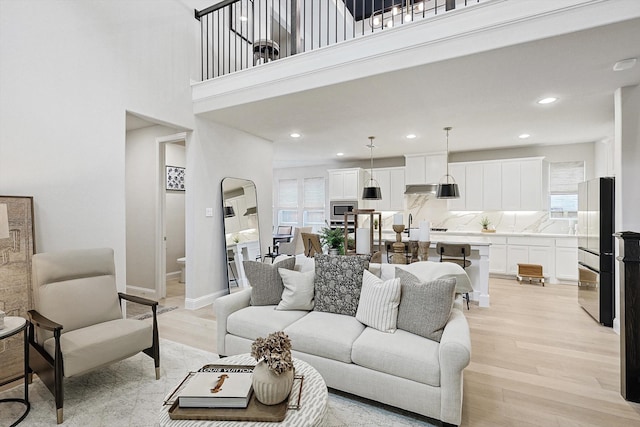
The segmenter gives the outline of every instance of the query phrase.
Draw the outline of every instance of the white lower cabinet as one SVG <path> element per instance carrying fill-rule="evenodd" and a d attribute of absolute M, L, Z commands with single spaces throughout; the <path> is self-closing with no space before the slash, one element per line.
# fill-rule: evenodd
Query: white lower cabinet
<path fill-rule="evenodd" d="M 517 264 L 522 263 L 529 263 L 529 247 L 521 245 L 509 245 L 507 248 L 507 273 L 510 274 L 516 275 L 518 270 Z"/>
<path fill-rule="evenodd" d="M 578 262 L 577 237 L 568 237 L 566 238 L 556 239 L 556 248 L 555 252 L 556 266 L 556 278 L 561 280 L 578 281 L 578 268 L 577 264 Z"/>
<path fill-rule="evenodd" d="M 517 263 L 537 264 L 542 266 L 545 277 L 549 277 L 551 282 L 555 281 L 555 269 L 554 248 L 555 244 L 554 239 L 535 237 L 509 237 L 507 240 L 507 270 L 508 274 L 517 274 L 518 268 Z"/>
<path fill-rule="evenodd" d="M 493 244 L 490 246 L 489 267 L 489 272 L 492 273 L 502 274 L 506 274 L 507 270 L 507 246 L 503 244 Z"/>

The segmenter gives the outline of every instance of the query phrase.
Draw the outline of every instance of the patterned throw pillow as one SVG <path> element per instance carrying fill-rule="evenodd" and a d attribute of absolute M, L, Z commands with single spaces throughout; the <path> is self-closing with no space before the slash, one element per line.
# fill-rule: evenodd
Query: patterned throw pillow
<path fill-rule="evenodd" d="M 245 273 L 251 287 L 251 305 L 259 306 L 264 305 L 275 305 L 279 304 L 284 288 L 280 275 L 277 268 L 284 268 L 289 270 L 293 270 L 295 265 L 295 257 L 286 257 L 273 264 L 269 264 L 255 261 L 243 261 L 243 265 Z"/>
<path fill-rule="evenodd" d="M 401 293 L 401 283 L 399 278 L 383 281 L 367 270 L 364 270 L 361 293 L 356 315 L 357 320 L 366 325 L 381 331 L 391 333 L 395 332 Z"/>
<path fill-rule="evenodd" d="M 363 271 L 368 268 L 370 255 L 356 255 L 350 256 L 315 254 L 315 305 L 314 310 L 325 312 L 355 316 L 359 301 L 362 283 Z"/>
<path fill-rule="evenodd" d="M 397 328 L 439 342 L 449 317 L 454 302 L 456 281 L 454 278 L 433 280 L 429 282 L 422 282 L 419 278 L 404 270 L 396 267 L 396 277 L 401 279 L 401 299 L 398 312 Z"/>

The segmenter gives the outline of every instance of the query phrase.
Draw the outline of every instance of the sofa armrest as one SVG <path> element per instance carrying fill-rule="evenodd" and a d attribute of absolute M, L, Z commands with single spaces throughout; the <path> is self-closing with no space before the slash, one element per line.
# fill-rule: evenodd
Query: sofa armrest
<path fill-rule="evenodd" d="M 250 305 L 251 293 L 251 287 L 234 293 L 217 298 L 214 302 L 214 310 L 216 318 L 217 328 L 217 351 L 220 356 L 225 356 L 225 337 L 227 333 L 227 319 L 230 314 Z"/>
<path fill-rule="evenodd" d="M 445 328 L 440 342 L 439 353 L 441 376 L 441 420 L 448 423 L 459 425 L 461 421 L 462 410 L 463 382 L 463 370 L 470 364 L 471 348 L 470 333 L 468 323 L 461 310 L 454 308 L 451 313 L 449 320 Z"/>

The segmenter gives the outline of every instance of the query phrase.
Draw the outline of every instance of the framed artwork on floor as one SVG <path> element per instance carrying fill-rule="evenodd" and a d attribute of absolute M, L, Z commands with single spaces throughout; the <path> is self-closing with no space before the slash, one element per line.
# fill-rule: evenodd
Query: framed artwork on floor
<path fill-rule="evenodd" d="M 185 191 L 185 168 L 181 167 L 171 166 L 166 166 L 166 190 L 181 191 Z"/>
<path fill-rule="evenodd" d="M 33 197 L 5 196 L 0 196 L 0 310 L 4 311 L 7 316 L 19 316 L 27 318 L 27 311 L 33 307 L 33 298 L 31 290 L 31 263 L 32 257 L 35 252 L 33 210 Z M 10 382 L 23 375 L 24 369 L 24 357 L 23 334 L 18 334 L 13 337 L 0 341 L 0 385 Z"/>

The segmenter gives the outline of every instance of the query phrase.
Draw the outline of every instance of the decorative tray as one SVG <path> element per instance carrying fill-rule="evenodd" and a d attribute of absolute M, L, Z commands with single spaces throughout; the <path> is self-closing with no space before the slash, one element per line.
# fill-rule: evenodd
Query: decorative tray
<path fill-rule="evenodd" d="M 288 409 L 296 410 L 300 408 L 300 401 L 302 393 L 302 388 L 304 376 L 295 374 L 293 387 L 300 387 L 297 391 L 297 397 L 294 402 L 290 402 L 291 394 L 282 403 L 274 405 L 264 405 L 257 400 L 254 393 L 251 394 L 249 405 L 245 408 L 190 408 L 180 407 L 176 395 L 186 381 L 193 374 L 191 371 L 174 391 L 173 390 L 165 400 L 165 405 L 171 405 L 168 411 L 169 417 L 174 420 L 208 420 L 231 421 L 247 421 L 280 422 L 284 420 Z M 227 368 L 254 369 L 254 365 L 205 365 L 198 371 L 209 371 L 213 369 Z"/>

